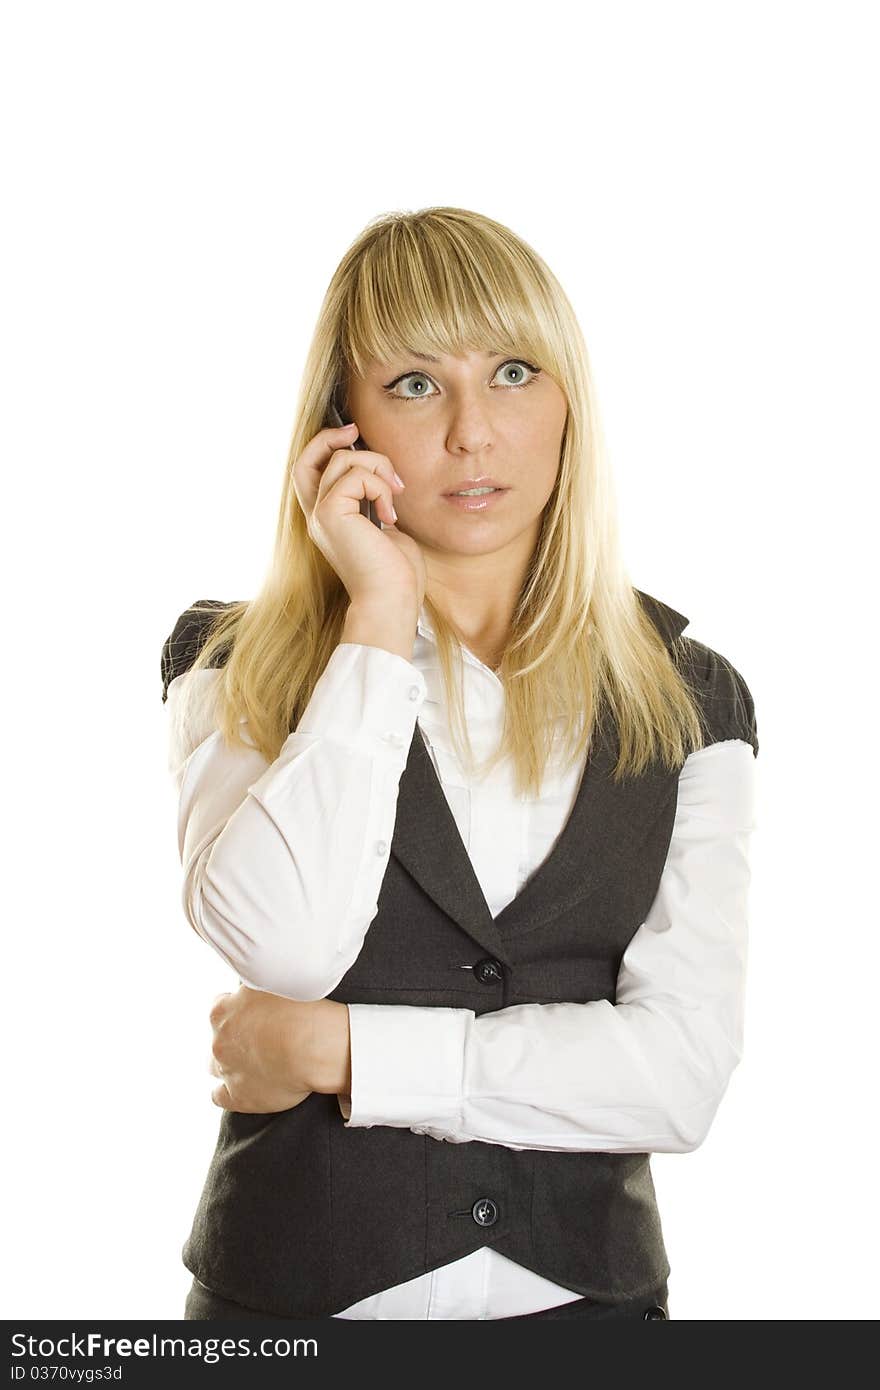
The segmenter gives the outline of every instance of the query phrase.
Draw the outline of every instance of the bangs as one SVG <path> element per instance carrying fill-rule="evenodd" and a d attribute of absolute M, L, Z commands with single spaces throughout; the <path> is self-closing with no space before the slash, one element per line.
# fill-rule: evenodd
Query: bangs
<path fill-rule="evenodd" d="M 540 275 L 521 245 L 500 243 L 497 232 L 484 237 L 473 224 L 454 223 L 436 216 L 417 222 L 395 219 L 385 222 L 364 249 L 346 302 L 342 350 L 354 372 L 363 377 L 372 359 L 383 362 L 416 353 L 428 355 L 460 355 L 470 351 L 526 356 L 553 375 L 558 368 L 556 352 L 547 330 L 555 318 Z"/>

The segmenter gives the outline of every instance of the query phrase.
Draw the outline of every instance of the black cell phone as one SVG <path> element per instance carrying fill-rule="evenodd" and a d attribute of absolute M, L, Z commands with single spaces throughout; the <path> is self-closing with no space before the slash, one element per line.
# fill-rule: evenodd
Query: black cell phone
<path fill-rule="evenodd" d="M 377 514 L 374 502 L 370 499 L 360 499 L 360 512 L 381 529 L 381 523 Z M 336 428 L 342 428 L 346 422 L 342 419 L 336 403 L 335 395 L 328 408 L 328 416 L 327 425 Z M 359 433 L 356 439 L 349 447 L 354 450 L 367 448 Z"/>

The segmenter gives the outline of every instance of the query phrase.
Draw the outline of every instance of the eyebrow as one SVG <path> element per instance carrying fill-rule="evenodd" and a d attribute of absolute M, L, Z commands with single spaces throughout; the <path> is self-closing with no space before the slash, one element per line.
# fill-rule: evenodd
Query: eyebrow
<path fill-rule="evenodd" d="M 401 354 L 402 355 L 407 355 L 415 359 L 436 363 L 442 360 L 435 356 L 413 352 Z M 484 356 L 490 358 L 498 355 L 502 355 L 499 350 L 485 352 Z"/>

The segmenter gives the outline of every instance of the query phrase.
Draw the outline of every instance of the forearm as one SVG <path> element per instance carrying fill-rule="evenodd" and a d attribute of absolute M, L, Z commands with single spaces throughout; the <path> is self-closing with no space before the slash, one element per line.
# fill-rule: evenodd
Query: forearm
<path fill-rule="evenodd" d="M 389 600 L 380 604 L 351 604 L 345 618 L 340 643 L 352 643 L 380 648 L 401 656 L 409 662 L 412 658 L 418 619 L 418 608 L 414 601 Z"/>

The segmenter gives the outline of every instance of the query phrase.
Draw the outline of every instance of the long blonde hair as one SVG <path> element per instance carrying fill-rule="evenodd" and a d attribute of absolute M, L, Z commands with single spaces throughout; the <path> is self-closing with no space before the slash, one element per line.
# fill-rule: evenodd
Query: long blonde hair
<path fill-rule="evenodd" d="M 621 559 L 615 501 L 586 347 L 573 309 L 554 275 L 536 252 L 507 227 L 477 212 L 449 206 L 385 214 L 370 221 L 342 258 L 325 295 L 304 370 L 284 479 L 274 550 L 263 586 L 254 599 L 210 610 L 213 621 L 192 669 L 222 664 L 215 717 L 228 745 L 243 745 L 239 724 L 246 718 L 251 741 L 271 763 L 303 713 L 317 681 L 340 640 L 349 598 L 342 582 L 312 541 L 293 484 L 293 466 L 306 444 L 327 423 L 330 398 L 374 358 L 387 360 L 398 353 L 458 354 L 467 349 L 524 355 L 554 378 L 569 402 L 557 480 L 548 503 L 498 672 L 505 691 L 505 720 L 500 744 L 478 771 L 483 774 L 509 753 L 519 794 L 538 795 L 549 758 L 583 758 L 596 723 L 610 713 L 620 748 L 613 779 L 639 775 L 655 759 L 668 769 L 680 767 L 689 752 L 703 746 L 702 712 L 679 657 L 689 639 L 666 641 L 640 603 Z M 455 743 L 465 764 L 474 767 L 461 690 L 461 635 L 425 593 L 425 608 L 433 624 Z"/>

